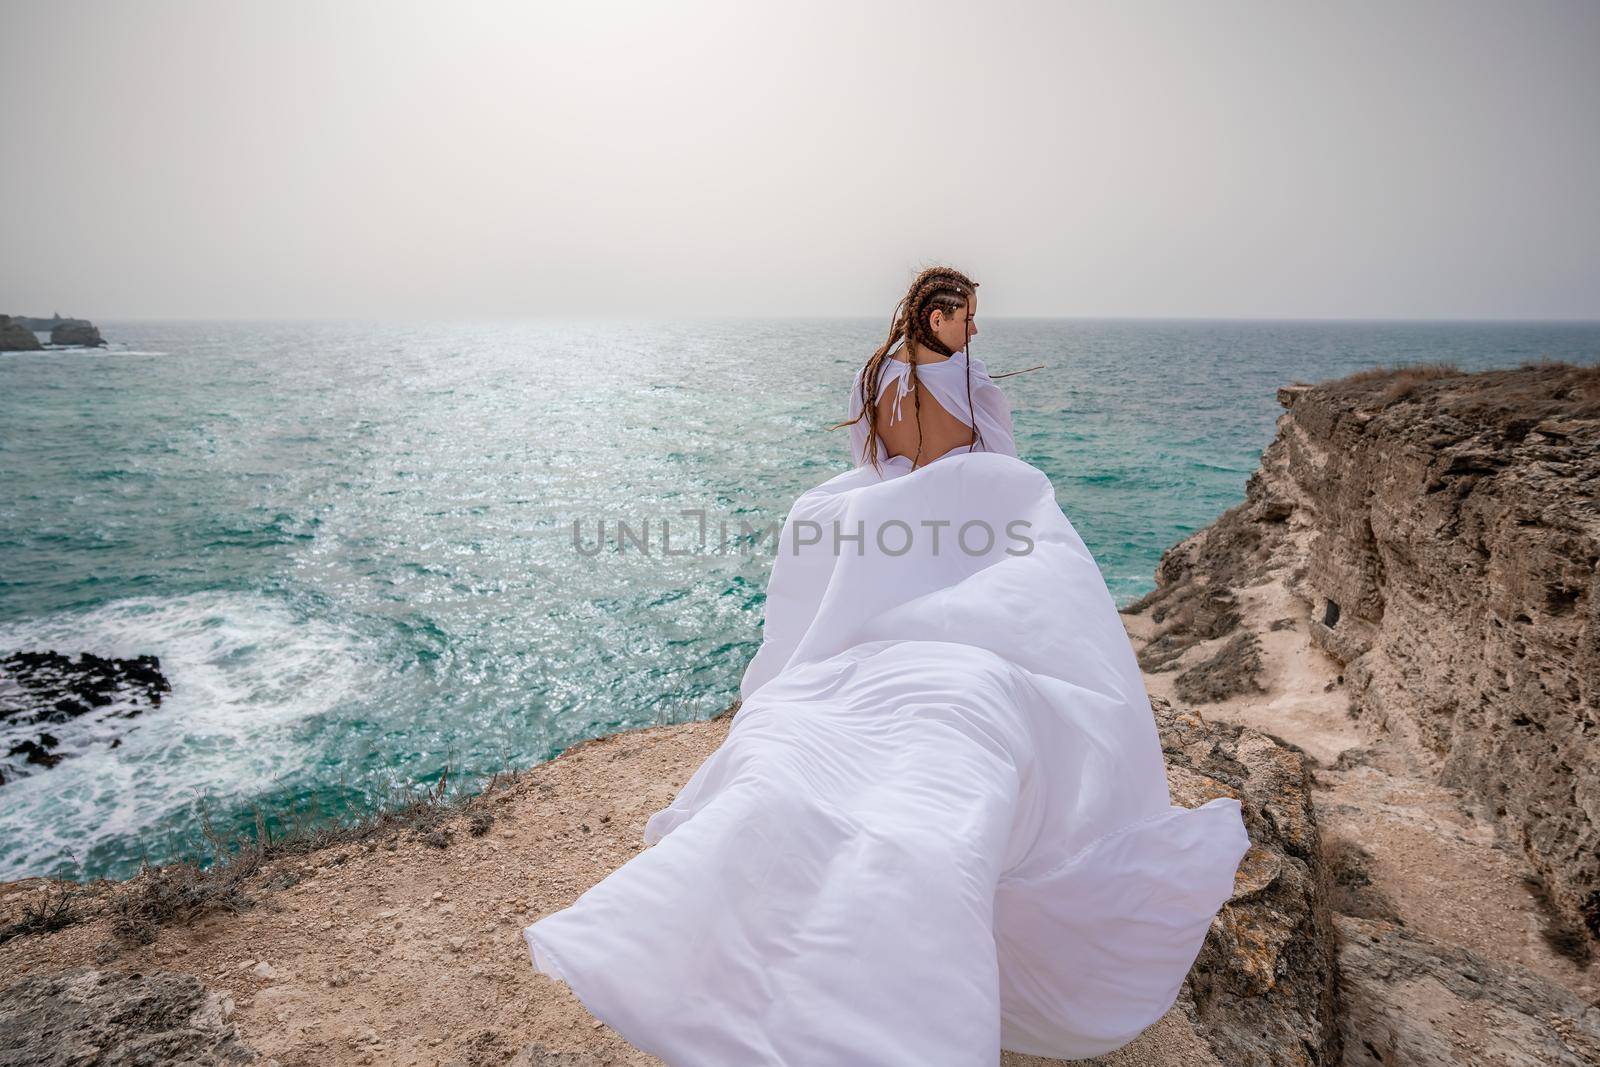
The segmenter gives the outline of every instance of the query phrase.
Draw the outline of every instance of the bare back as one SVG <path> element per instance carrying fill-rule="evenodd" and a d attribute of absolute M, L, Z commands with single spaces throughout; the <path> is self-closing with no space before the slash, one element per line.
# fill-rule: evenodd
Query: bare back
<path fill-rule="evenodd" d="M 951 413 L 936 400 L 931 390 L 919 384 L 912 394 L 901 399 L 900 418 L 892 423 L 894 403 L 893 391 L 887 389 L 876 405 L 876 430 L 889 456 L 903 456 L 923 466 L 954 448 L 975 443 L 971 427 Z M 921 428 L 921 453 L 918 461 L 918 424 L 919 412 Z"/>

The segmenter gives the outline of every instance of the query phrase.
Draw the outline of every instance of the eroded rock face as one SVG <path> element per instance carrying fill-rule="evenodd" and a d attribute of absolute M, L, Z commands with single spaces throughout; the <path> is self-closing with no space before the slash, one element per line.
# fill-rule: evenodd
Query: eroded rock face
<path fill-rule="evenodd" d="M 1258 638 L 1242 628 L 1236 590 L 1265 580 L 1295 548 L 1289 520 L 1295 511 L 1294 503 L 1281 492 L 1281 487 L 1258 471 L 1246 483 L 1246 501 L 1223 513 L 1214 523 L 1165 550 L 1158 564 L 1155 589 L 1123 610 L 1126 615 L 1146 612 L 1159 627 L 1137 654 L 1141 667 L 1148 672 L 1176 671 L 1179 659 L 1194 645 L 1228 636 L 1231 640 L 1205 661 L 1189 667 L 1174 680 L 1179 695 L 1189 703 L 1204 704 L 1260 690 L 1261 663 Z"/>
<path fill-rule="evenodd" d="M 1258 680 L 1262 667 L 1259 639 L 1251 632 L 1237 632 L 1210 657 L 1182 672 L 1174 679 L 1175 691 L 1181 699 L 1194 704 L 1212 703 L 1248 691 L 1264 691 Z"/>
<path fill-rule="evenodd" d="M 1335 920 L 1340 936 L 1344 1025 L 1352 1063 L 1407 1065 L 1411 1067 L 1455 1067 L 1463 1062 L 1462 1048 L 1471 1050 L 1472 1062 L 1577 1067 L 1600 1063 L 1600 1007 L 1590 1006 L 1566 989 L 1516 965 L 1494 963 L 1471 951 L 1442 943 L 1392 922 L 1338 915 Z"/>
<path fill-rule="evenodd" d="M 1233 896 L 1218 915 L 1187 982 L 1193 1025 L 1221 1063 L 1236 1067 L 1338 1064 L 1341 1060 L 1336 937 L 1329 905 L 1329 883 L 1312 798 L 1307 758 L 1302 750 L 1268 735 L 1232 724 L 1208 722 L 1157 697 L 1152 703 L 1165 754 L 1174 802 L 1192 807 L 1224 794 L 1239 799 L 1252 845 L 1240 865 Z"/>
<path fill-rule="evenodd" d="M 1279 470 L 1309 499 L 1318 533 L 1309 550 L 1303 593 L 1314 604 L 1311 638 L 1344 662 L 1358 713 L 1406 737 L 1429 758 L 1441 783 L 1464 790 L 1518 840 L 1557 908 L 1600 935 L 1600 680 L 1600 369 L 1526 369 L 1423 379 L 1399 399 L 1389 399 L 1382 380 L 1340 381 L 1297 395 L 1275 443 Z"/>
<path fill-rule="evenodd" d="M 164 972 L 134 973 L 77 968 L 57 974 L 29 977 L 0 989 L 0 1063 L 40 1065 L 135 1065 L 160 1064 L 233 1065 L 259 1062 L 257 1054 L 239 1039 L 228 1019 L 233 1010 L 231 1002 L 208 991 L 196 976 Z"/>
<path fill-rule="evenodd" d="M 0 351 L 34 351 L 41 350 L 42 346 L 34 332 L 24 323 L 20 322 L 9 315 L 0 315 Z"/>
<path fill-rule="evenodd" d="M 1149 610 L 1164 629 L 1141 656 L 1147 670 L 1174 669 L 1176 657 L 1196 642 L 1226 635 L 1231 592 L 1287 561 L 1289 588 L 1311 604 L 1310 638 L 1344 664 L 1352 714 L 1407 741 L 1441 784 L 1461 789 L 1520 846 L 1558 912 L 1600 938 L 1600 754 L 1600 369 L 1551 364 L 1467 375 L 1444 368 L 1360 374 L 1319 385 L 1283 388 L 1277 436 L 1247 484 L 1247 501 L 1163 555 L 1156 590 L 1126 611 Z M 1192 678 L 1196 702 L 1248 691 L 1254 680 L 1248 655 L 1235 655 Z"/>

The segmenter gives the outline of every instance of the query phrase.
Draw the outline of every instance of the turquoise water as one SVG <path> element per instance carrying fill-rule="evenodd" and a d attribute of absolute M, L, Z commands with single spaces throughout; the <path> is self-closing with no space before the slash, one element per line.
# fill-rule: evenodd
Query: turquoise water
<path fill-rule="evenodd" d="M 114 350 L 0 356 L 0 648 L 159 656 L 175 692 L 111 750 L 105 744 L 0 788 L 0 875 L 120 876 L 193 846 L 203 803 L 223 826 L 244 826 L 252 802 L 279 814 L 310 802 L 335 813 L 368 803 L 391 785 L 532 765 L 587 736 L 725 708 L 755 647 L 773 540 L 737 534 L 781 521 L 794 495 L 848 467 L 846 431 L 822 431 L 843 415 L 849 379 L 886 329 L 886 319 L 397 325 L 377 323 L 100 323 Z M 1147 322 L 989 319 L 970 349 L 997 373 L 1045 362 L 1047 369 L 1008 379 L 1022 456 L 1048 473 L 1120 604 L 1148 591 L 1160 552 L 1243 498 L 1245 480 L 1274 431 L 1276 387 L 1386 363 L 1445 359 L 1471 370 L 1543 357 L 1600 361 L 1600 324 Z M 616 550 L 615 521 L 648 529 L 652 551 Z M 611 545 L 592 555 L 574 548 L 573 520 L 590 549 L 601 521 Z"/>

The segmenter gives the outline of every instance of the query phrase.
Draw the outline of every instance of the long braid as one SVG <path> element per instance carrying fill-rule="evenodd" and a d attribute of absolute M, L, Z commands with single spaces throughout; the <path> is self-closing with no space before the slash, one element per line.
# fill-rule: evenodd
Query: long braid
<path fill-rule="evenodd" d="M 891 317 L 891 325 L 888 338 L 873 354 L 867 362 L 860 377 L 861 412 L 855 420 L 847 420 L 836 424 L 828 429 L 836 429 L 849 425 L 863 417 L 868 419 L 868 436 L 865 451 L 876 471 L 878 467 L 876 443 L 877 439 L 875 419 L 877 387 L 883 363 L 896 341 L 905 337 L 907 296 L 901 299 Z"/>
<path fill-rule="evenodd" d="M 952 314 L 966 306 L 968 300 L 975 292 L 977 284 L 960 272 L 948 267 L 931 267 L 920 272 L 892 314 L 889 335 L 866 362 L 860 377 L 861 409 L 857 416 L 829 427 L 836 430 L 863 418 L 867 419 L 866 457 L 879 470 L 877 453 L 876 400 L 884 360 L 898 343 L 906 352 L 918 437 L 918 449 L 913 461 L 913 469 L 920 458 L 922 442 L 917 364 L 912 357 L 912 343 L 949 357 L 955 353 L 933 334 L 928 322 L 931 312 L 936 308 Z M 968 410 L 973 413 L 972 429 L 975 449 L 982 438 L 971 402 L 971 366 L 969 357 L 966 369 Z"/>
<path fill-rule="evenodd" d="M 971 384 L 972 378 L 970 350 L 965 368 L 965 375 L 967 388 L 968 410 L 972 416 L 972 428 L 974 440 L 970 450 L 977 450 L 982 446 L 986 450 L 972 401 Z"/>
<path fill-rule="evenodd" d="M 912 459 L 912 468 L 915 469 L 922 450 L 922 428 L 920 418 L 920 390 L 918 386 L 918 380 L 917 364 L 914 359 L 909 361 L 908 368 L 910 391 L 913 398 L 914 416 L 917 432 L 917 450 Z"/>

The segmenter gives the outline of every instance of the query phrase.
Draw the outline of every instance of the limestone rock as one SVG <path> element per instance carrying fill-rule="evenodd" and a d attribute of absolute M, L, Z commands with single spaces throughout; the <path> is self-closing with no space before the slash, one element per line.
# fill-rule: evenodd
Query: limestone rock
<path fill-rule="evenodd" d="M 1152 703 L 1165 754 L 1174 802 L 1191 808 L 1221 795 L 1239 798 L 1251 844 L 1236 875 L 1234 895 L 1220 911 L 1187 981 L 1192 1024 L 1220 1062 L 1235 1067 L 1330 1066 L 1341 1062 L 1336 935 L 1329 903 L 1329 882 L 1312 798 L 1307 757 L 1299 748 L 1263 733 L 1231 724 L 1206 721 L 1157 697 Z"/>
<path fill-rule="evenodd" d="M 24 978 L 0 990 L 0 1063 L 49 1065 L 124 1065 L 170 1063 L 225 1065 L 259 1062 L 256 1052 L 238 1039 L 234 1026 L 227 1022 L 228 1004 L 193 975 L 164 972 L 129 973 L 82 968 Z"/>
<path fill-rule="evenodd" d="M 1247 691 L 1263 691 L 1257 679 L 1262 669 L 1259 640 L 1253 633 L 1241 632 L 1235 634 L 1211 657 L 1189 668 L 1174 679 L 1176 695 L 1189 702 L 1199 704 L 1216 702 Z"/>
<path fill-rule="evenodd" d="M 1576 1067 L 1600 1063 L 1600 1007 L 1589 1005 L 1567 990 L 1516 964 L 1496 964 L 1466 949 L 1447 945 L 1391 922 L 1337 915 L 1346 1037 L 1352 1063 L 1404 1064 L 1416 1067 L 1452 1067 L 1464 1063 Z"/>
<path fill-rule="evenodd" d="M 1386 379 L 1356 377 L 1314 389 L 1297 399 L 1262 463 L 1270 478 L 1294 483 L 1306 523 L 1314 527 L 1301 594 L 1315 606 L 1310 638 L 1342 661 L 1357 714 L 1408 740 L 1443 784 L 1463 789 L 1520 846 L 1561 913 L 1600 935 L 1600 730 L 1600 369 L 1553 366 L 1423 378 L 1398 395 Z"/>
<path fill-rule="evenodd" d="M 1600 368 L 1553 363 L 1468 374 L 1443 366 L 1365 372 L 1321 384 L 1285 387 L 1276 436 L 1247 483 L 1247 500 L 1162 555 L 1155 589 L 1125 612 L 1147 612 L 1160 625 L 1140 657 L 1146 670 L 1179 669 L 1190 647 L 1231 634 L 1229 598 L 1267 573 L 1287 565 L 1289 589 L 1312 605 L 1309 638 L 1341 662 L 1351 710 L 1365 728 L 1397 735 L 1443 785 L 1462 789 L 1522 852 L 1563 918 L 1600 939 L 1600 761 Z M 1254 684 L 1249 649 L 1222 647 L 1188 679 L 1187 698 L 1197 702 Z"/>

